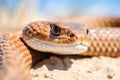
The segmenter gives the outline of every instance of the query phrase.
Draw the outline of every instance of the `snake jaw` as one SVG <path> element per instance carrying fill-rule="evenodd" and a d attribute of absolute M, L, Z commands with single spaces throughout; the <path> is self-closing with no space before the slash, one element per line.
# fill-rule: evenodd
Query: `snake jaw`
<path fill-rule="evenodd" d="M 88 47 L 88 46 L 85 45 L 80 43 L 79 41 L 76 41 L 75 44 L 58 44 L 54 45 L 56 44 L 52 44 L 46 43 L 41 41 L 40 43 L 40 41 L 35 39 L 31 39 L 27 40 L 23 39 L 27 44 L 27 45 L 36 50 L 44 52 L 48 52 L 61 55 L 66 55 L 79 54 L 84 52 L 87 51 Z"/>

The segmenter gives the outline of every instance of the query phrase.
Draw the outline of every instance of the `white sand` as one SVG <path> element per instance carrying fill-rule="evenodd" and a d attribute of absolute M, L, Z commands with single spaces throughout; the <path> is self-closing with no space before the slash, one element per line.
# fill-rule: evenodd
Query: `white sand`
<path fill-rule="evenodd" d="M 103 56 L 99 57 L 85 58 L 76 57 L 78 58 L 73 57 L 75 58 L 69 57 L 61 58 L 52 56 L 52 57 L 48 58 L 50 59 L 45 59 L 45 60 L 39 63 L 30 71 L 32 76 L 32 80 L 120 80 L 120 57 L 118 58 L 102 57 Z"/>

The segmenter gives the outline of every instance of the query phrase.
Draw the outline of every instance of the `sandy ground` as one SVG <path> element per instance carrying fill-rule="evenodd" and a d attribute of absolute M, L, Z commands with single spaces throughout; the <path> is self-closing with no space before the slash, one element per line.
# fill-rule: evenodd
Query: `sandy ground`
<path fill-rule="evenodd" d="M 32 76 L 32 80 L 66 80 L 64 79 L 69 80 L 120 80 L 120 57 L 116 58 L 106 57 L 101 56 L 99 57 L 81 57 L 75 56 L 73 57 L 69 56 L 63 57 L 65 56 L 60 57 L 52 56 L 50 58 L 46 59 L 41 62 L 38 63 L 35 67 L 30 70 Z"/>

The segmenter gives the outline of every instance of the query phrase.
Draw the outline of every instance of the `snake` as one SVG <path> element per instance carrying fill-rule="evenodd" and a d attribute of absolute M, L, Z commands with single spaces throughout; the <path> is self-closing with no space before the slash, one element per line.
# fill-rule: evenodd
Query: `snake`
<path fill-rule="evenodd" d="M 29 71 L 33 65 L 34 64 L 39 60 L 42 55 L 47 56 L 47 54 L 51 53 L 59 55 L 76 55 L 81 56 L 79 55 L 88 56 L 102 56 L 119 57 L 120 55 L 120 27 L 119 29 L 120 23 L 120 18 L 114 18 L 116 19 L 111 18 L 107 19 L 105 18 L 103 19 L 96 19 L 95 22 L 89 21 L 91 24 L 88 24 L 88 21 L 84 21 L 84 24 L 80 23 L 70 22 L 59 22 L 43 21 L 39 21 L 33 22 L 25 26 L 25 27 L 22 32 L 22 34 L 14 33 L 9 33 L 0 35 L 0 80 L 31 80 L 30 73 Z M 95 25 L 98 26 L 100 27 L 95 27 Z M 109 27 L 104 27 L 107 26 Z M 113 26 L 115 27 L 110 27 Z M 103 24 L 104 22 L 104 26 Z"/>

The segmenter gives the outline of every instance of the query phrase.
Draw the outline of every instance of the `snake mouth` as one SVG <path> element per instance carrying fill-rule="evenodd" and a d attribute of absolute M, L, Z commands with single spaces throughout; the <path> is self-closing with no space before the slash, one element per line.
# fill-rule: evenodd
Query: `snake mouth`
<path fill-rule="evenodd" d="M 79 43 L 80 42 L 73 44 L 60 44 L 62 45 L 58 44 L 58 46 L 56 43 L 56 45 L 43 42 L 38 41 L 40 40 L 31 39 L 27 40 L 23 39 L 27 44 L 27 45 L 36 50 L 44 52 L 48 52 L 61 55 L 67 55 L 80 54 L 86 51 L 87 51 L 88 47 L 87 45 Z"/>

